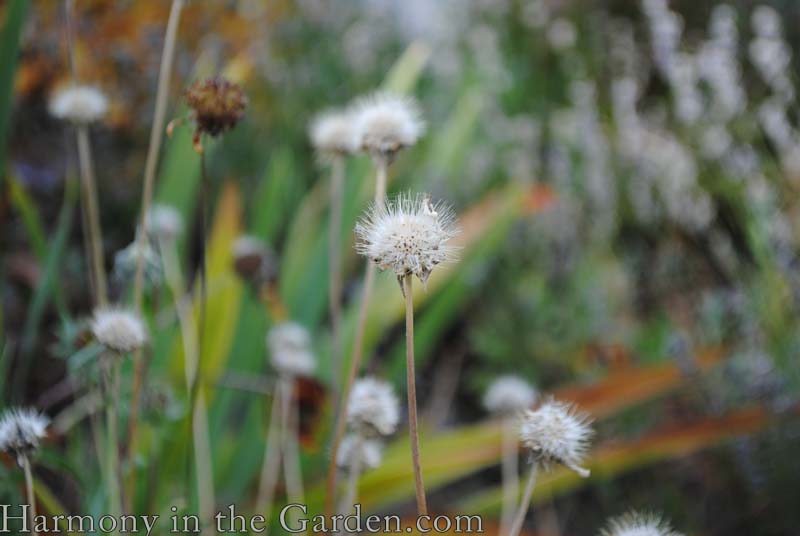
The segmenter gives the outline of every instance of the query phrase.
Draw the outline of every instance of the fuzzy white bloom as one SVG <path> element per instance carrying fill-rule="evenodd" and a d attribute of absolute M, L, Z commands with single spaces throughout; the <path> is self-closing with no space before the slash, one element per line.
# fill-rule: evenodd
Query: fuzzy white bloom
<path fill-rule="evenodd" d="M 312 144 L 316 150 L 323 154 L 334 155 L 346 155 L 356 152 L 359 148 L 359 140 L 357 140 L 353 114 L 348 110 L 328 110 L 316 116 L 311 123 L 309 129 L 309 136 Z"/>
<path fill-rule="evenodd" d="M 21 464 L 22 459 L 31 456 L 38 449 L 40 440 L 46 436 L 46 430 L 49 424 L 49 419 L 32 408 L 12 408 L 4 412 L 0 418 L 0 450 L 15 455 Z"/>
<path fill-rule="evenodd" d="M 91 330 L 95 338 L 108 349 L 120 354 L 134 351 L 142 347 L 147 341 L 147 330 L 141 318 L 132 311 L 112 308 L 103 308 L 95 311 L 91 326 Z"/>
<path fill-rule="evenodd" d="M 496 414 L 506 414 L 515 413 L 530 408 L 536 400 L 538 395 L 535 389 L 526 381 L 518 376 L 512 375 L 506 375 L 496 379 L 491 383 L 484 396 L 483 403 L 486 409 L 490 412 Z"/>
<path fill-rule="evenodd" d="M 600 536 L 681 536 L 681 534 L 672 530 L 668 523 L 664 522 L 660 516 L 654 514 L 634 512 L 630 512 L 620 516 L 610 519 L 605 528 L 601 530 Z"/>
<path fill-rule="evenodd" d="M 414 145 L 425 132 L 425 124 L 418 105 L 414 99 L 384 92 L 379 92 L 357 100 L 353 108 L 353 112 L 357 144 L 360 148 L 368 151 L 373 154 L 391 157 L 402 149 Z"/>
<path fill-rule="evenodd" d="M 362 469 L 366 468 L 371 469 L 378 467 L 382 459 L 382 443 L 378 439 L 362 437 L 356 434 L 349 434 L 343 438 L 337 456 L 337 466 L 344 468 L 350 468 L 358 459 L 358 466 Z"/>
<path fill-rule="evenodd" d="M 267 334 L 266 343 L 271 356 L 271 362 L 273 366 L 280 374 L 290 376 L 307 376 L 312 374 L 315 368 L 315 358 L 312 351 L 310 334 L 303 326 L 292 322 L 286 322 L 272 327 Z"/>
<path fill-rule="evenodd" d="M 156 204 L 148 211 L 145 223 L 146 231 L 149 235 L 161 241 L 167 242 L 175 240 L 183 231 L 184 224 L 183 219 L 179 211 L 174 207 L 167 205 Z"/>
<path fill-rule="evenodd" d="M 241 235 L 234 241 L 232 249 L 233 255 L 235 259 L 239 259 L 254 256 L 262 256 L 266 254 L 267 248 L 264 242 L 257 237 L 250 235 Z"/>
<path fill-rule="evenodd" d="M 106 113 L 108 109 L 108 99 L 99 89 L 91 86 L 76 85 L 65 87 L 57 91 L 52 97 L 49 104 L 50 113 L 56 118 L 82 124 L 87 124 L 100 120 Z"/>
<path fill-rule="evenodd" d="M 573 47 L 577 40 L 577 31 L 573 23 L 567 19 L 563 18 L 557 18 L 551 22 L 548 28 L 546 36 L 549 44 L 554 50 L 562 51 Z"/>
<path fill-rule="evenodd" d="M 524 411 L 520 428 L 521 443 L 530 450 L 535 463 L 541 463 L 545 469 L 555 463 L 559 463 L 573 470 L 583 477 L 589 476 L 589 470 L 581 467 L 589 446 L 589 441 L 593 433 L 588 415 L 577 411 L 573 405 L 552 400 L 548 400 L 535 410 Z"/>
<path fill-rule="evenodd" d="M 399 402 L 390 383 L 370 377 L 365 377 L 354 382 L 348 401 L 346 415 L 348 424 L 355 430 L 364 435 L 372 435 L 376 433 L 380 435 L 390 435 L 396 430 L 399 420 Z"/>
<path fill-rule="evenodd" d="M 134 241 L 125 248 L 117 252 L 114 257 L 114 276 L 121 281 L 127 281 L 131 280 L 135 277 L 137 262 L 141 259 L 145 278 L 149 285 L 158 286 L 162 282 L 163 270 L 161 259 L 158 253 L 148 240 L 140 245 L 138 241 Z"/>
<path fill-rule="evenodd" d="M 357 238 L 356 250 L 376 264 L 381 270 L 392 269 L 399 279 L 408 274 L 416 275 L 425 284 L 431 272 L 437 265 L 453 259 L 455 248 L 446 243 L 459 233 L 453 212 L 448 205 L 441 203 L 432 204 L 427 196 L 406 194 L 398 196 L 380 205 L 373 205 L 367 213 L 356 226 L 355 231 Z"/>

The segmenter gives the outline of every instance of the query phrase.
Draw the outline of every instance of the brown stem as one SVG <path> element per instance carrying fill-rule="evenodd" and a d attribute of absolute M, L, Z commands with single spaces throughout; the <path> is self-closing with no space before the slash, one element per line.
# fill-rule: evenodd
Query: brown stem
<path fill-rule="evenodd" d="M 107 279 L 103 260 L 102 241 L 102 233 L 100 225 L 97 191 L 87 125 L 81 124 L 77 126 L 77 136 L 83 198 L 86 209 L 86 213 L 89 230 L 88 234 L 90 239 L 90 260 L 94 279 L 93 284 L 96 302 L 101 307 L 106 306 L 108 302 L 107 289 Z"/>
<path fill-rule="evenodd" d="M 369 259 L 366 264 L 364 284 L 360 303 L 355 335 L 349 369 L 345 385 L 339 400 L 336 425 L 332 444 L 326 484 L 325 507 L 325 515 L 328 517 L 333 516 L 337 483 L 337 472 L 336 461 L 338 453 L 346 428 L 346 420 L 345 416 L 347 403 L 351 389 L 360 368 L 363 354 L 363 344 L 369 307 L 373 290 L 376 267 Z M 386 189 L 388 170 L 388 160 L 384 158 L 376 158 L 374 162 L 376 167 L 376 184 L 374 196 L 374 203 L 379 204 L 383 202 L 386 195 Z"/>
<path fill-rule="evenodd" d="M 134 305 L 137 313 L 141 310 L 144 281 L 144 263 L 142 250 L 145 246 L 146 235 L 145 230 L 147 217 L 151 206 L 158 158 L 163 136 L 170 76 L 175 54 L 175 46 L 180 15 L 185 0 L 173 0 L 167 25 L 158 78 L 155 109 L 146 161 L 141 208 L 140 230 L 136 235 L 137 250 L 134 283 Z M 137 429 L 141 392 L 150 358 L 143 358 L 141 350 L 137 350 L 134 356 L 134 372 L 127 435 L 129 446 L 128 451 L 130 457 L 136 453 Z M 132 490 L 135 485 L 135 471 L 132 471 L 129 485 Z"/>
<path fill-rule="evenodd" d="M 409 433 L 415 482 L 415 487 L 418 515 L 424 517 L 428 514 L 420 457 L 415 375 L 414 338 L 414 318 L 413 301 L 412 274 L 405 274 L 403 282 L 406 310 L 406 358 L 409 422 Z"/>
<path fill-rule="evenodd" d="M 34 530 L 35 524 L 35 519 L 37 515 L 36 508 L 32 473 L 30 461 L 28 456 L 23 456 L 21 460 L 25 479 L 27 500 L 29 507 L 30 520 L 31 524 L 30 531 L 33 536 L 38 536 L 38 532 Z"/>
<path fill-rule="evenodd" d="M 536 481 L 538 472 L 538 467 L 536 462 L 532 463 L 530 472 L 522 500 L 517 511 L 513 524 L 509 532 L 509 536 L 518 536 L 521 530 L 523 523 L 531 502 Z"/>
<path fill-rule="evenodd" d="M 287 492 L 290 501 L 295 504 L 302 504 L 304 501 L 303 497 L 304 493 L 303 489 L 299 455 L 298 432 L 299 434 L 297 407 L 292 400 L 293 379 L 287 377 L 279 380 L 282 393 L 282 429 L 284 474 Z"/>

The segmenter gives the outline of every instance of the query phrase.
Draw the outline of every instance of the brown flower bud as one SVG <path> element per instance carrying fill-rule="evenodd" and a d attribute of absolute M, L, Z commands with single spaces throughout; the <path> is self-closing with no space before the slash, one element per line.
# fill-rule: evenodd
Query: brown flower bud
<path fill-rule="evenodd" d="M 233 128 L 243 118 L 245 109 L 247 105 L 247 99 L 240 86 L 222 77 L 216 77 L 194 82 L 184 93 L 187 104 L 192 110 L 192 115 L 196 124 L 195 139 L 196 146 L 201 135 L 206 134 L 215 137 Z"/>

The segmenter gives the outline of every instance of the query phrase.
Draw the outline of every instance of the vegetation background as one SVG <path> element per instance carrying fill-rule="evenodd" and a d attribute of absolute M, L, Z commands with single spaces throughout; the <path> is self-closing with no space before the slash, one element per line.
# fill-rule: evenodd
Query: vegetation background
<path fill-rule="evenodd" d="M 186 117 L 180 92 L 195 79 L 221 73 L 241 84 L 250 100 L 245 120 L 206 151 L 213 201 L 209 250 L 209 299 L 201 380 L 208 402 L 217 504 L 253 508 L 269 413 L 270 374 L 263 337 L 274 320 L 258 292 L 235 276 L 230 245 L 243 232 L 259 236 L 277 252 L 279 296 L 291 319 L 311 329 L 319 360 L 316 378 L 299 382 L 294 391 L 301 408 L 303 474 L 312 510 L 320 511 L 331 421 L 327 302 L 327 183 L 306 137 L 313 114 L 382 86 L 418 97 L 430 129 L 421 143 L 401 156 L 393 168 L 389 191 L 423 190 L 454 204 L 462 226 L 460 261 L 435 273 L 417 300 L 418 391 L 423 415 L 422 455 L 432 512 L 482 513 L 492 534 L 500 503 L 500 433 L 481 405 L 483 390 L 500 373 L 520 373 L 545 393 L 576 402 L 598 420 L 588 480 L 557 470 L 538 486 L 531 534 L 593 534 L 606 517 L 634 508 L 660 511 L 686 534 L 798 535 L 800 336 L 800 273 L 798 269 L 798 109 L 794 95 L 782 104 L 790 141 L 780 144 L 763 115 L 775 93 L 751 59 L 753 2 L 736 1 L 738 86 L 746 96 L 740 110 L 721 120 L 713 111 L 718 94 L 698 59 L 694 82 L 701 109 L 689 121 L 679 113 L 683 93 L 658 70 L 651 21 L 636 1 L 410 1 L 190 1 L 183 11 L 169 99 L 169 118 Z M 69 78 L 63 2 L 8 0 L 0 3 L 0 291 L 0 401 L 37 406 L 55 420 L 36 467 L 38 498 L 45 512 L 102 513 L 106 495 L 92 451 L 86 396 L 95 350 L 85 332 L 92 309 L 78 208 L 76 151 L 70 127 L 48 116 L 48 96 Z M 115 301 L 130 301 L 130 279 L 115 263 L 115 254 L 134 240 L 168 2 L 76 1 L 75 76 L 104 89 L 112 105 L 106 121 L 92 129 L 105 252 Z M 171 504 L 196 512 L 195 498 L 186 484 L 191 449 L 179 330 L 167 288 L 149 287 L 144 308 L 152 335 L 143 420 L 126 472 L 135 474 L 134 511 L 166 515 Z M 163 147 L 155 200 L 178 208 L 188 224 L 179 248 L 185 272 L 195 274 L 200 250 L 199 159 L 191 147 L 191 128 L 178 126 Z M 368 370 L 404 389 L 403 303 L 392 275 L 379 276 L 367 327 Z M 383 464 L 363 476 L 360 493 L 365 511 L 413 514 L 413 479 L 403 432 L 389 445 Z M 363 264 L 352 249 L 354 223 L 372 196 L 369 160 L 361 157 L 348 162 L 344 221 L 345 339 L 352 342 Z M 715 2 L 670 2 L 685 23 L 678 51 L 697 59 L 710 38 Z M 786 0 L 768 2 L 782 18 L 790 58 L 782 69 L 794 85 L 800 4 Z M 10 457 L 0 463 L 0 503 L 20 501 L 22 480 Z M 626 102 L 644 126 L 635 148 L 625 130 Z M 639 93 L 619 96 L 614 81 L 636 79 Z M 132 363 L 123 372 L 122 402 L 128 401 Z"/>

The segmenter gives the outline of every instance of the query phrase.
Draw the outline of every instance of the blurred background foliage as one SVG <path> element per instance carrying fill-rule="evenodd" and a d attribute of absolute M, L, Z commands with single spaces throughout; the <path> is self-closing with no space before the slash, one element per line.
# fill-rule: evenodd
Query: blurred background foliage
<path fill-rule="evenodd" d="M 658 2 L 509 0 L 212 1 L 188 3 L 182 18 L 170 95 L 170 117 L 185 117 L 180 91 L 198 77 L 221 73 L 242 84 L 250 100 L 245 121 L 207 150 L 214 202 L 210 248 L 209 310 L 201 375 L 208 397 L 217 502 L 251 509 L 262 459 L 271 381 L 263 338 L 274 319 L 256 291 L 238 279 L 232 269 L 231 244 L 243 232 L 264 238 L 279 255 L 279 296 L 292 319 L 311 329 L 320 361 L 316 377 L 295 386 L 303 417 L 303 469 L 312 508 L 319 510 L 330 428 L 327 293 L 327 186 L 305 130 L 314 113 L 382 86 L 418 96 L 430 127 L 427 137 L 395 163 L 389 191 L 423 190 L 454 203 L 463 227 L 460 261 L 438 272 L 417 298 L 419 395 L 425 419 L 421 451 L 434 511 L 485 513 L 490 532 L 499 507 L 499 427 L 487 421 L 480 401 L 487 384 L 500 373 L 519 373 L 548 393 L 577 402 L 599 420 L 589 480 L 556 471 L 538 490 L 533 523 L 538 534 L 592 534 L 605 518 L 633 507 L 662 511 L 686 534 L 796 534 L 800 518 L 796 507 L 798 426 L 800 274 L 797 259 L 800 128 L 795 93 L 800 5 L 789 0 L 768 2 L 785 24 L 776 37 L 757 25 L 754 2 L 729 2 L 730 12 L 709 1 L 672 1 L 665 15 Z M 1 392 L 4 403 L 32 403 L 55 418 L 55 429 L 36 469 L 45 510 L 101 513 L 105 491 L 90 456 L 88 368 L 95 346 L 86 345 L 85 324 L 91 310 L 75 188 L 77 159 L 70 130 L 47 115 L 48 95 L 69 77 L 61 1 L 2 1 L 0 65 L 0 239 L 2 287 Z M 134 237 L 156 78 L 169 2 L 77 1 L 75 77 L 101 87 L 111 99 L 110 117 L 92 131 L 107 265 Z M 179 330 L 167 288 L 148 288 L 145 311 L 153 334 L 144 421 L 127 472 L 136 474 L 135 511 L 162 514 L 173 504 L 196 509 L 183 484 L 190 456 Z M 179 209 L 190 224 L 180 248 L 184 269 L 194 274 L 200 250 L 198 206 L 199 163 L 188 127 L 178 127 L 163 149 L 156 198 Z M 402 302 L 393 277 L 380 276 L 367 327 L 368 370 L 403 388 Z M 413 480 L 402 432 L 381 467 L 363 475 L 361 496 L 366 510 L 412 513 Z M 344 225 L 346 338 L 351 345 L 363 265 L 352 250 L 352 226 L 372 195 L 369 161 L 349 161 Z M 0 490 L 3 503 L 19 497 L 20 480 L 4 457 Z M 112 296 L 129 301 L 129 280 L 113 279 Z"/>

